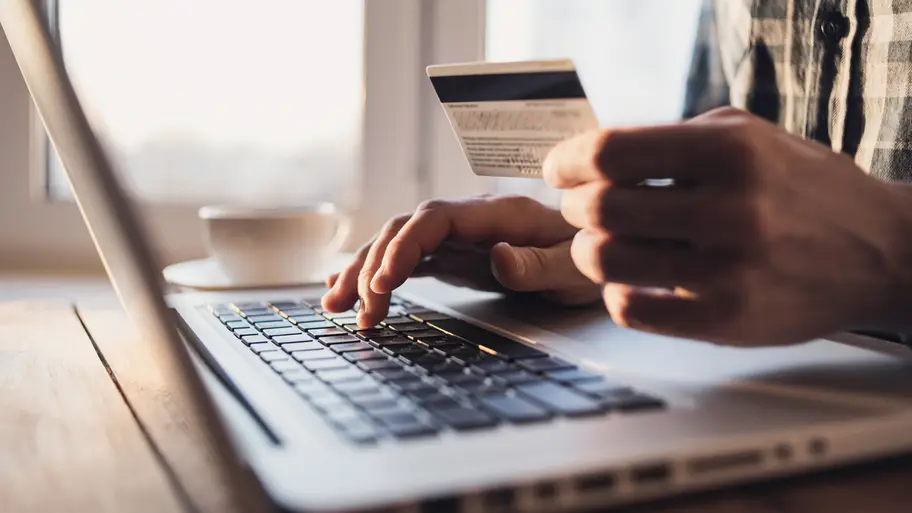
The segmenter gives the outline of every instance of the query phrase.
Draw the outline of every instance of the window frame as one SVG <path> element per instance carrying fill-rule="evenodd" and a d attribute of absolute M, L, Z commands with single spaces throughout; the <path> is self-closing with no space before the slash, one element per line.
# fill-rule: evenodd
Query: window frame
<path fill-rule="evenodd" d="M 437 53 L 441 36 L 452 37 L 460 33 L 449 26 L 446 16 L 459 12 L 466 5 L 483 12 L 484 0 L 441 0 L 435 3 L 416 0 L 385 0 L 381 2 L 364 0 L 364 111 L 362 123 L 361 170 L 357 183 L 360 199 L 349 213 L 354 221 L 348 249 L 353 249 L 377 230 L 388 217 L 413 209 L 422 199 L 439 195 L 440 191 L 460 192 L 455 186 L 466 171 L 452 169 L 465 161 L 452 134 L 446 139 L 428 135 L 428 123 L 434 125 L 435 134 L 448 126 L 429 86 L 424 70 L 427 64 L 439 61 Z M 24 188 L 14 187 L 0 193 L 0 199 L 8 195 L 13 201 L 0 201 L 0 216 L 7 218 L 19 217 L 28 220 L 21 230 L 0 229 L 0 266 L 12 267 L 98 270 L 102 267 L 73 200 L 49 197 L 50 180 L 49 169 L 55 157 L 40 120 L 23 85 L 10 90 L 3 99 L 16 106 L 28 105 L 28 154 L 12 155 L 11 173 L 22 173 L 15 182 L 28 182 Z M 197 217 L 198 205 L 169 205 L 140 201 L 140 208 L 166 263 L 204 256 L 202 224 Z M 475 51 L 484 45 L 474 41 L 454 53 L 474 60 L 480 56 Z M 51 23 L 55 23 L 56 0 L 42 0 L 46 5 Z M 19 73 L 10 55 L 9 64 L 0 59 L 0 71 Z M 24 125 L 20 119 L 10 119 L 10 131 Z M 472 32 L 484 32 L 482 18 Z M 445 28 L 442 34 L 436 34 L 434 28 Z M 484 188 L 474 187 L 465 192 L 479 191 Z M 448 165 L 436 167 L 441 160 Z M 23 206 L 27 212 L 20 216 Z"/>

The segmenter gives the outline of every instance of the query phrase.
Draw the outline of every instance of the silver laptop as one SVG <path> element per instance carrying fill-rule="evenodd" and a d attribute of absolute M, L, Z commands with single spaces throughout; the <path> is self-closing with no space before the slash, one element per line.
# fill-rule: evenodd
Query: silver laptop
<path fill-rule="evenodd" d="M 319 309 L 322 287 L 163 296 L 159 268 L 141 226 L 116 181 L 113 165 L 93 135 L 44 25 L 37 1 L 0 0 L 0 20 L 41 117 L 66 169 L 81 210 L 120 298 L 158 356 L 156 362 L 202 414 L 220 462 L 215 466 L 239 510 L 344 511 L 551 511 L 635 502 L 673 494 L 798 473 L 912 450 L 912 371 L 903 350 L 849 334 L 786 348 L 742 350 L 644 334 L 613 326 L 602 309 L 565 310 L 452 287 L 433 280 L 413 280 L 396 295 L 390 316 L 381 328 L 358 332 L 351 312 L 333 316 Z"/>

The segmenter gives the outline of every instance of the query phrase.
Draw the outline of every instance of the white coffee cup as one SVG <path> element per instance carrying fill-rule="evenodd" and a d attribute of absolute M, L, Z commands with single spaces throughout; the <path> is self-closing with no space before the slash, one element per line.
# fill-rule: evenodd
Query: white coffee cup
<path fill-rule="evenodd" d="M 333 205 L 327 202 L 289 207 L 261 207 L 245 205 L 216 205 L 201 207 L 199 217 L 205 222 L 205 242 L 210 253 L 228 279 L 239 285 L 277 285 L 296 284 L 322 281 L 333 256 L 342 249 L 350 230 L 350 220 Z"/>

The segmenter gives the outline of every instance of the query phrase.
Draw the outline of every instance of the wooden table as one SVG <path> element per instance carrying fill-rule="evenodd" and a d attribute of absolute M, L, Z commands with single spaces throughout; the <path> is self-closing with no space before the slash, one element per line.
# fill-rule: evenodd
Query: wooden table
<path fill-rule="evenodd" d="M 156 370 L 135 331 L 107 288 L 96 281 L 69 281 L 67 286 L 35 288 L 43 282 L 0 277 L 0 432 L 0 512 L 92 511 L 215 512 L 225 510 L 225 492 L 216 486 L 210 458 L 195 415 Z M 675 513 L 901 512 L 912 510 L 912 456 L 798 478 L 679 498 L 640 506 L 627 511 Z M 24 301 L 9 301 L 13 297 L 31 297 Z M 63 300 L 47 299 L 58 294 Z"/>

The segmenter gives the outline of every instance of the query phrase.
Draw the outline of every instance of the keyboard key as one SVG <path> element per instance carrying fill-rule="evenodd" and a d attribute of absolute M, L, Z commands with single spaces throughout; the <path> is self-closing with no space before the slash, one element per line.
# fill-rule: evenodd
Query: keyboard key
<path fill-rule="evenodd" d="M 398 368 L 384 369 L 379 369 L 374 371 L 373 374 L 378 376 L 384 380 L 393 382 L 401 380 L 408 380 L 413 379 L 415 375 L 403 369 L 399 366 Z"/>
<path fill-rule="evenodd" d="M 424 436 L 431 436 L 436 434 L 436 429 L 412 415 L 406 414 L 397 414 L 378 419 L 396 438 L 412 438 Z"/>
<path fill-rule="evenodd" d="M 290 353 L 295 360 L 302 362 L 306 361 L 327 360 L 334 360 L 338 358 L 336 354 L 329 350 L 324 348 L 316 350 L 296 351 Z"/>
<path fill-rule="evenodd" d="M 460 344 L 464 344 L 468 347 L 474 347 L 467 344 L 460 339 L 447 335 L 442 336 L 444 337 L 434 338 L 425 338 L 418 341 L 420 345 L 426 346 L 433 349 L 442 346 L 447 346 L 455 343 Z"/>
<path fill-rule="evenodd" d="M 348 332 L 341 328 L 333 325 L 332 327 L 318 328 L 305 328 L 311 336 L 322 337 L 327 337 L 335 335 L 344 335 L 348 336 Z"/>
<path fill-rule="evenodd" d="M 343 395 L 351 397 L 362 395 L 372 395 L 376 394 L 381 385 L 376 381 L 365 376 L 359 380 L 345 381 L 332 383 L 333 388 Z"/>
<path fill-rule="evenodd" d="M 608 395 L 603 397 L 600 402 L 605 407 L 612 410 L 628 411 L 638 411 L 656 409 L 661 409 L 666 407 L 665 402 L 658 398 L 640 393 L 620 393 L 622 394 Z"/>
<path fill-rule="evenodd" d="M 255 315 L 247 317 L 247 322 L 253 323 L 264 322 L 281 321 L 285 321 L 282 317 L 274 313 L 263 315 Z"/>
<path fill-rule="evenodd" d="M 406 323 L 395 324 L 391 326 L 398 332 L 409 334 L 417 332 L 422 332 L 427 331 L 427 326 L 421 323 L 412 322 L 413 321 L 409 320 L 410 322 Z"/>
<path fill-rule="evenodd" d="M 427 322 L 432 321 L 436 321 L 455 320 L 448 316 L 443 314 L 428 310 L 423 312 L 416 313 L 414 312 L 410 312 L 410 316 L 415 319 L 419 321 Z"/>
<path fill-rule="evenodd" d="M 435 408 L 444 409 L 463 408 L 466 406 L 452 397 L 439 392 L 435 394 L 426 396 L 422 398 L 418 398 L 418 403 L 425 408 Z"/>
<path fill-rule="evenodd" d="M 470 395 L 502 394 L 506 388 L 503 385 L 490 382 L 486 380 L 480 383 L 476 382 L 465 382 L 451 387 L 462 393 Z"/>
<path fill-rule="evenodd" d="M 443 378 L 454 375 L 460 376 L 465 375 L 465 368 L 457 363 L 449 361 L 445 361 L 426 368 L 426 359 L 422 359 L 422 361 L 415 364 L 425 369 L 436 376 Z"/>
<path fill-rule="evenodd" d="M 283 373 L 288 371 L 292 371 L 301 370 L 301 366 L 297 362 L 290 360 L 276 360 L 271 362 L 270 365 L 276 372 Z"/>
<path fill-rule="evenodd" d="M 437 365 L 445 362 L 445 358 L 441 355 L 437 354 L 430 354 L 423 351 L 420 353 L 416 353 L 400 354 L 399 359 L 407 363 L 412 364 L 426 371 L 428 371 Z"/>
<path fill-rule="evenodd" d="M 378 360 L 361 361 L 358 363 L 358 367 L 368 372 L 384 370 L 401 370 L 401 365 L 388 359 L 376 359 Z"/>
<path fill-rule="evenodd" d="M 339 369 L 318 370 L 315 372 L 318 378 L 331 383 L 340 383 L 346 381 L 356 381 L 364 378 L 365 374 L 361 370 L 354 367 L 348 366 L 347 368 Z"/>
<path fill-rule="evenodd" d="M 240 338 L 246 336 L 252 336 L 260 334 L 256 329 L 250 328 L 245 328 L 243 329 L 238 329 L 233 332 L 236 337 Z"/>
<path fill-rule="evenodd" d="M 343 353 L 343 357 L 350 362 L 359 362 L 371 360 L 382 360 L 386 361 L 389 359 L 384 354 L 374 350 L 362 351 Z"/>
<path fill-rule="evenodd" d="M 521 360 L 517 362 L 520 366 L 532 372 L 541 372 L 566 369 L 576 369 L 576 366 L 558 358 L 550 357 L 545 358 L 536 358 L 525 360 Z"/>
<path fill-rule="evenodd" d="M 400 337 L 400 334 L 387 328 L 377 327 L 372 328 L 356 329 L 355 332 L 368 339 L 379 339 Z"/>
<path fill-rule="evenodd" d="M 227 305 L 210 305 L 209 307 L 213 314 L 217 316 L 228 315 L 234 315 L 235 311 Z"/>
<path fill-rule="evenodd" d="M 335 324 L 320 317 L 315 319 L 311 321 L 300 321 L 296 318 L 290 319 L 295 322 L 298 327 L 307 331 L 319 329 L 328 329 L 337 328 Z"/>
<path fill-rule="evenodd" d="M 319 339 L 321 343 L 328 345 L 339 344 L 343 344 L 362 341 L 360 339 L 351 335 L 336 335 L 334 336 L 330 336 L 322 337 Z"/>
<path fill-rule="evenodd" d="M 488 349 L 495 352 L 500 356 L 507 358 L 530 358 L 547 356 L 546 353 L 512 340 L 500 335 L 457 319 L 433 319 L 428 322 L 433 326 L 463 339 L 474 345 L 483 346 Z"/>
<path fill-rule="evenodd" d="M 252 317 L 257 317 L 269 315 L 275 315 L 275 312 L 271 308 L 261 307 L 254 308 L 242 309 L 241 308 L 241 312 L 249 319 Z"/>
<path fill-rule="evenodd" d="M 383 321 L 383 324 L 389 326 L 394 326 L 402 324 L 411 324 L 415 322 L 411 319 L 406 317 L 389 317 Z"/>
<path fill-rule="evenodd" d="M 481 361 L 483 357 L 479 351 L 472 349 L 465 349 L 449 353 L 448 355 L 452 361 L 464 366 L 472 365 L 470 364 Z"/>
<path fill-rule="evenodd" d="M 312 373 L 303 368 L 298 365 L 298 368 L 293 370 L 282 372 L 282 378 L 292 384 L 300 382 L 304 382 L 311 381 L 315 379 Z"/>
<path fill-rule="evenodd" d="M 301 395 L 307 398 L 330 394 L 331 395 L 336 395 L 329 386 L 319 381 L 313 380 L 311 381 L 303 382 L 299 382 L 294 385 L 295 390 Z"/>
<path fill-rule="evenodd" d="M 420 341 L 436 339 L 443 338 L 447 336 L 447 335 L 437 330 L 432 329 L 428 329 L 426 325 L 421 324 L 423 329 L 421 331 L 417 331 L 407 332 L 408 336 Z"/>
<path fill-rule="evenodd" d="M 392 385 L 396 389 L 400 392 L 416 398 L 430 397 L 439 394 L 438 388 L 416 377 L 416 381 L 406 381 L 398 382 Z"/>
<path fill-rule="evenodd" d="M 340 325 L 350 323 L 357 323 L 357 315 L 345 314 L 327 314 L 329 313 L 323 315 L 330 319 L 335 323 Z"/>
<path fill-rule="evenodd" d="M 356 422 L 371 422 L 364 414 L 364 413 L 351 404 L 344 404 L 346 405 L 336 407 L 331 410 L 323 412 L 326 419 L 331 422 L 338 425 L 343 425 Z"/>
<path fill-rule="evenodd" d="M 273 338 L 273 343 L 281 346 L 284 350 L 288 352 L 304 350 L 314 350 L 323 348 L 323 345 L 313 340 L 299 340 L 299 337 L 292 335 Z"/>
<path fill-rule="evenodd" d="M 304 367 L 311 371 L 317 371 L 341 369 L 346 369 L 351 366 L 348 362 L 334 355 L 332 359 L 327 358 L 323 359 L 309 359 L 302 361 Z M 305 352 L 304 354 L 309 354 Z"/>
<path fill-rule="evenodd" d="M 258 354 L 264 351 L 270 351 L 279 349 L 278 347 L 272 344 L 267 342 L 268 343 L 255 343 L 250 345 L 249 348 L 253 352 Z"/>
<path fill-rule="evenodd" d="M 298 305 L 296 302 L 288 300 L 284 300 L 280 301 L 269 301 L 268 304 L 272 307 L 280 310 L 288 308 L 294 308 Z"/>
<path fill-rule="evenodd" d="M 277 350 L 273 351 L 264 351 L 259 354 L 260 358 L 265 361 L 269 363 L 287 360 L 289 359 L 289 356 L 283 352 Z"/>
<path fill-rule="evenodd" d="M 395 346 L 414 346 L 415 344 L 409 339 L 400 335 L 390 338 L 369 338 L 370 342 L 379 347 L 383 348 Z"/>
<path fill-rule="evenodd" d="M 309 399 L 310 404 L 322 412 L 330 412 L 336 409 L 348 408 L 349 404 L 347 400 L 335 394 L 326 394 L 324 395 L 315 396 Z"/>
<path fill-rule="evenodd" d="M 610 395 L 629 393 L 634 392 L 631 388 L 622 384 L 609 381 L 604 379 L 597 381 L 593 381 L 577 382 L 573 384 L 573 388 L 597 397 L 602 397 Z"/>
<path fill-rule="evenodd" d="M 248 335 L 246 336 L 242 336 L 241 339 L 245 344 L 249 345 L 253 344 L 269 342 L 269 339 L 261 335 Z"/>
<path fill-rule="evenodd" d="M 248 329 L 252 327 L 247 321 L 238 320 L 236 321 L 231 321 L 226 323 L 226 327 L 231 330 Z"/>
<path fill-rule="evenodd" d="M 374 394 L 370 395 L 356 396 L 350 398 L 351 402 L 366 410 L 370 414 L 373 412 L 387 411 L 401 409 L 399 404 L 395 397 L 385 394 Z"/>
<path fill-rule="evenodd" d="M 363 421 L 354 421 L 345 424 L 339 425 L 340 432 L 348 439 L 357 444 L 367 444 L 374 443 L 381 434 L 374 426 L 367 422 Z"/>
<path fill-rule="evenodd" d="M 317 320 L 322 317 L 314 312 L 308 308 L 301 308 L 294 307 L 290 308 L 280 308 L 281 314 L 289 318 L 294 317 L 299 317 L 303 318 L 306 317 L 311 318 Z"/>
<path fill-rule="evenodd" d="M 259 308 L 263 308 L 265 305 L 259 302 L 247 302 L 245 303 L 233 303 L 232 306 L 236 309 L 241 311 Z"/>
<path fill-rule="evenodd" d="M 434 415 L 451 427 L 457 430 L 465 430 L 485 428 L 489 428 L 494 426 L 498 423 L 494 418 L 481 410 L 463 407 L 438 407 L 434 405 L 429 405 L 425 407 Z"/>
<path fill-rule="evenodd" d="M 428 351 L 414 344 L 407 344 L 405 345 L 398 345 L 384 346 L 383 349 L 387 354 L 399 356 L 416 357 L 425 356 L 429 354 Z"/>
<path fill-rule="evenodd" d="M 291 335 L 285 335 L 277 336 L 273 337 L 273 342 L 279 344 L 293 343 L 302 342 L 310 342 L 315 340 L 313 338 L 303 333 L 298 333 Z"/>
<path fill-rule="evenodd" d="M 445 374 L 437 377 L 439 380 L 450 386 L 454 386 L 464 384 L 481 384 L 485 382 L 484 378 L 474 375 L 461 372 L 457 373 Z"/>
<path fill-rule="evenodd" d="M 263 330 L 263 334 L 268 337 L 283 336 L 300 334 L 301 332 L 298 328 L 292 327 L 286 327 L 284 328 L 279 328 L 267 329 Z"/>
<path fill-rule="evenodd" d="M 504 386 L 508 386 L 531 382 L 540 381 L 539 377 L 524 370 L 516 370 L 494 375 L 491 378 L 493 382 Z"/>
<path fill-rule="evenodd" d="M 548 378 L 567 384 L 587 382 L 594 382 L 603 381 L 604 377 L 602 375 L 576 368 L 572 369 L 564 369 L 544 372 Z"/>
<path fill-rule="evenodd" d="M 601 413 L 604 408 L 595 400 L 575 392 L 568 388 L 549 382 L 521 384 L 516 387 L 517 392 L 552 411 L 569 416 L 580 416 Z"/>
<path fill-rule="evenodd" d="M 499 417 L 510 422 L 517 423 L 535 422 L 549 419 L 551 416 L 546 410 L 528 401 L 518 397 L 512 397 L 504 395 L 492 395 L 479 398 L 479 403 L 484 407 Z"/>
<path fill-rule="evenodd" d="M 221 322 L 227 324 L 233 322 L 242 322 L 246 323 L 241 317 L 234 313 L 227 313 L 229 314 L 219 315 L 218 318 Z"/>
<path fill-rule="evenodd" d="M 462 344 L 452 343 L 438 345 L 433 347 L 433 350 L 441 354 L 446 355 L 464 350 L 467 347 Z"/>
<path fill-rule="evenodd" d="M 361 342 L 354 342 L 350 343 L 343 343 L 332 345 L 331 348 L 334 351 L 338 353 L 344 353 L 360 351 L 373 351 L 373 348 L 365 343 Z"/>
<path fill-rule="evenodd" d="M 284 320 L 279 321 L 275 321 L 261 322 L 254 323 L 256 327 L 261 330 L 280 328 L 292 327 L 292 324 Z"/>
<path fill-rule="evenodd" d="M 490 358 L 478 362 L 473 362 L 471 366 L 472 370 L 485 374 L 503 372 L 515 370 L 517 368 L 501 360 Z"/>

